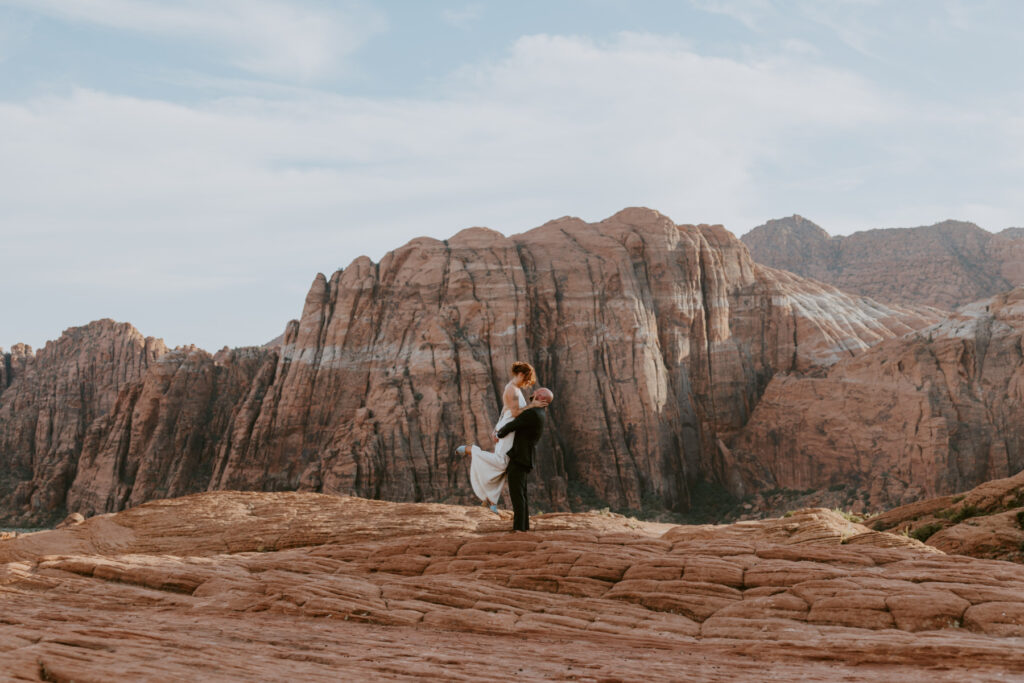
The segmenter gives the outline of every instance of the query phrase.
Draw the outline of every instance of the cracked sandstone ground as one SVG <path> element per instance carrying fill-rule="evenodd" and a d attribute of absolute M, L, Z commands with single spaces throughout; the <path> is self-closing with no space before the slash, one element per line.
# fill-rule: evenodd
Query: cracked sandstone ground
<path fill-rule="evenodd" d="M 473 507 L 392 503 L 309 494 L 217 492 L 157 502 L 67 528 L 0 541 L 0 670 L 11 680 L 239 680 L 335 680 L 339 675 L 392 680 L 428 674 L 459 680 L 514 676 L 524 679 L 564 679 L 819 680 L 965 681 L 1024 676 L 1024 566 L 948 555 L 905 538 L 869 530 L 824 510 L 805 511 L 785 519 L 696 527 L 658 525 L 594 513 L 540 515 L 534 533 L 509 534 L 507 523 Z"/>

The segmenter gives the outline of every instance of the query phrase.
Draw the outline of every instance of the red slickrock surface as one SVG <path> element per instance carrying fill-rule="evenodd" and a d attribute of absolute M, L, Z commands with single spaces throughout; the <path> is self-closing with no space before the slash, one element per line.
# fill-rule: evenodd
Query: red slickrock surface
<path fill-rule="evenodd" d="M 1024 287 L 964 307 L 942 322 L 905 337 L 881 343 L 865 353 L 832 366 L 825 377 L 776 376 L 769 385 L 749 422 L 731 445 L 735 489 L 746 492 L 776 488 L 801 490 L 844 486 L 862 509 L 875 510 L 968 489 L 988 480 L 1005 477 L 1024 469 Z"/>
<path fill-rule="evenodd" d="M 868 523 L 871 528 L 909 534 L 947 553 L 1024 563 L 1024 471 L 1010 477 L 989 481 L 963 493 L 925 500 L 899 507 L 872 518 Z"/>
<path fill-rule="evenodd" d="M 530 533 L 509 533 L 510 520 L 475 507 L 390 503 L 310 494 L 217 492 L 155 502 L 60 529 L 0 540 L 0 669 L 12 680 L 402 680 L 425 676 L 450 680 L 492 679 L 657 680 L 983 681 L 1024 677 L 1024 566 L 948 555 L 903 537 L 872 531 L 821 508 L 801 511 L 788 518 L 722 526 L 675 527 L 592 513 L 539 515 Z"/>
<path fill-rule="evenodd" d="M 770 377 L 779 371 L 821 374 L 830 364 L 938 319 L 935 311 L 883 305 L 753 263 L 742 243 L 720 226 L 679 225 L 650 209 L 627 209 L 598 224 L 567 217 L 511 238 L 481 227 L 464 230 L 447 241 L 419 238 L 374 263 L 363 256 L 330 277 L 316 277 L 299 320 L 290 323 L 278 348 L 225 351 L 214 357 L 194 349 L 178 350 L 156 361 L 146 346 L 144 363 L 123 359 L 122 385 L 96 380 L 87 389 L 101 399 L 91 411 L 74 409 L 87 378 L 70 383 L 57 379 L 83 366 L 77 355 L 49 353 L 0 397 L 0 433 L 5 439 L 0 459 L 16 464 L 4 477 L 1 516 L 20 524 L 53 522 L 74 511 L 88 515 L 120 509 L 149 499 L 210 489 L 303 490 L 410 501 L 466 501 L 471 499 L 466 459 L 452 453 L 466 439 L 487 443 L 511 362 L 520 359 L 535 363 L 541 383 L 554 389 L 548 433 L 539 445 L 536 497 L 555 509 L 567 509 L 570 496 L 590 496 L 614 507 L 636 508 L 650 500 L 685 511 L 694 483 L 729 477 L 721 444 L 745 424 Z M 102 335 L 85 345 L 70 337 L 54 344 L 89 357 L 112 343 Z M 56 445 L 38 443 L 37 416 L 45 413 L 64 438 Z M 126 338 L 141 349 L 134 329 Z"/>
<path fill-rule="evenodd" d="M 950 309 L 1024 284 L 1024 240 L 1019 229 L 1008 229 L 994 235 L 971 223 L 949 220 L 928 227 L 871 230 L 833 237 L 811 221 L 797 215 L 771 221 L 750 231 L 742 239 L 757 262 L 832 284 L 845 291 L 864 295 L 883 302 L 927 305 Z"/>

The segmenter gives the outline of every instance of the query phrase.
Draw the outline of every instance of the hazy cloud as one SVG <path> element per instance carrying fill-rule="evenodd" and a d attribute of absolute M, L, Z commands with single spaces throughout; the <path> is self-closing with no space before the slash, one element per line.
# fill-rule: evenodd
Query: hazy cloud
<path fill-rule="evenodd" d="M 1024 208 L 1005 178 L 993 178 L 991 188 L 1007 192 L 1004 206 L 949 192 L 950 177 L 978 175 L 956 161 L 974 157 L 1019 162 L 1023 141 L 1005 134 L 1020 122 L 989 107 L 958 109 L 926 108 L 893 95 L 850 71 L 823 65 L 801 51 L 737 59 L 702 55 L 683 40 L 634 32 L 606 41 L 554 35 L 524 36 L 499 60 L 459 69 L 429 94 L 418 97 L 353 97 L 299 88 L 185 104 L 83 89 L 0 106 L 0 215 L 5 251 L 19 256 L 5 263 L 0 282 L 6 290 L 33 291 L 50 302 L 52 318 L 71 325 L 105 315 L 130 320 L 146 332 L 210 347 L 256 343 L 272 338 L 300 310 L 302 294 L 316 271 L 332 271 L 364 253 L 376 257 L 420 234 L 444 238 L 469 225 L 484 225 L 513 234 L 570 212 L 595 221 L 629 205 L 651 205 L 680 222 L 722 222 L 738 234 L 772 216 L 799 212 L 840 230 L 962 217 L 1011 224 Z M 926 188 L 906 195 L 905 177 Z"/>
<path fill-rule="evenodd" d="M 464 30 L 468 30 L 472 28 L 480 18 L 482 13 L 482 6 L 478 3 L 471 3 L 457 8 L 447 8 L 442 11 L 442 17 L 445 22 L 457 28 Z"/>
<path fill-rule="evenodd" d="M 383 15 L 354 4 L 345 3 L 315 7 L 276 0 L 178 0 L 171 2 L 156 0 L 5 0 L 5 4 L 19 7 L 61 20 L 199 41 L 224 52 L 228 61 L 237 67 L 266 76 L 304 81 L 327 75 L 342 67 L 344 59 L 383 29 L 386 23 Z"/>

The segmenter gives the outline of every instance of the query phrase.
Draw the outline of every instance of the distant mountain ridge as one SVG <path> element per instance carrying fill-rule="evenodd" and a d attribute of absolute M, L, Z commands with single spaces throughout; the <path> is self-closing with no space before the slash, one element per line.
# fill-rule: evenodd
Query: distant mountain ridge
<path fill-rule="evenodd" d="M 995 295 L 1024 283 L 1024 228 L 1010 228 L 994 234 L 968 222 L 949 220 L 929 226 L 867 230 L 846 236 L 831 236 L 824 229 L 800 215 L 767 221 L 741 237 L 756 262 L 831 284 L 845 291 L 866 296 L 887 303 L 928 305 L 950 310 L 979 299 Z"/>

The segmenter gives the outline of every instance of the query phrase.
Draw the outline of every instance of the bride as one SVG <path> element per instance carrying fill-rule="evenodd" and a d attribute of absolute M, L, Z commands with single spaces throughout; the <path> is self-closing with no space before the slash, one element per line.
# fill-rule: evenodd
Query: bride
<path fill-rule="evenodd" d="M 543 405 L 535 401 L 527 402 L 522 392 L 523 388 L 536 384 L 536 377 L 534 369 L 528 362 L 514 362 L 511 368 L 511 377 L 502 394 L 503 410 L 491 436 L 496 442 L 493 452 L 485 451 L 475 444 L 466 444 L 457 448 L 456 453 L 460 455 L 471 454 L 470 478 L 474 492 L 492 512 L 498 514 L 497 504 L 504 486 L 509 458 L 508 454 L 512 447 L 515 436 L 513 432 L 498 440 L 495 432 L 527 409 Z"/>

